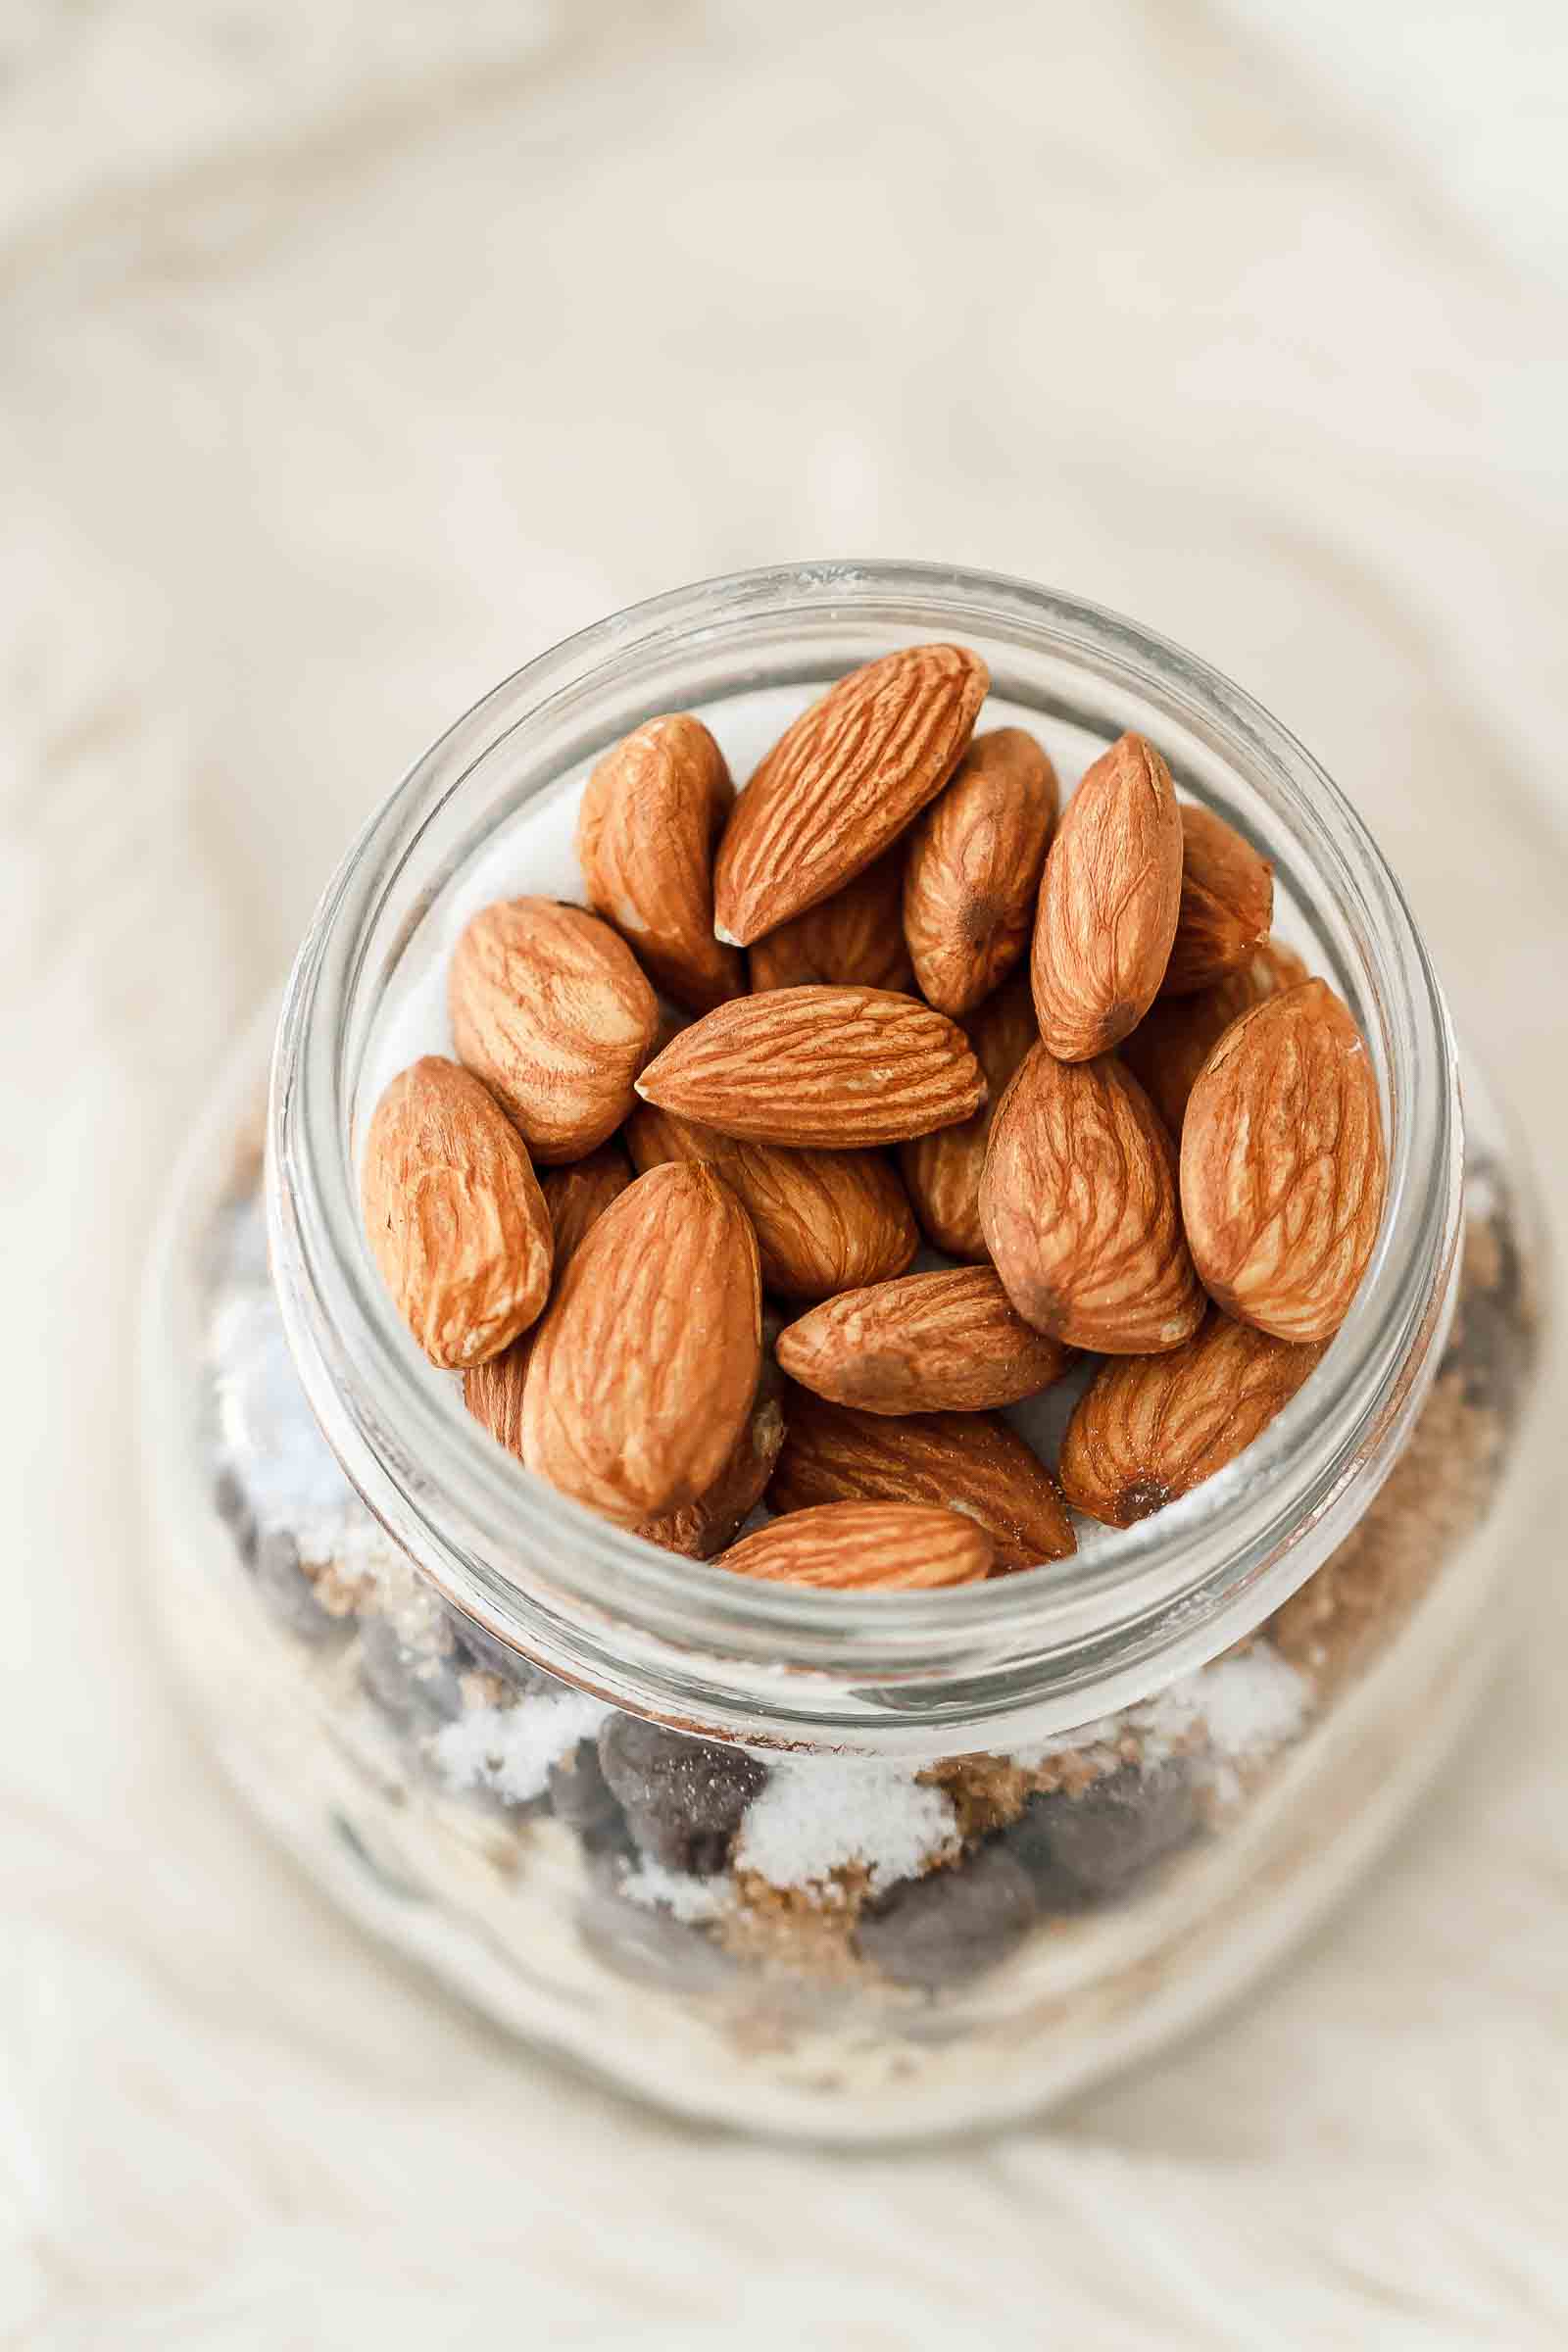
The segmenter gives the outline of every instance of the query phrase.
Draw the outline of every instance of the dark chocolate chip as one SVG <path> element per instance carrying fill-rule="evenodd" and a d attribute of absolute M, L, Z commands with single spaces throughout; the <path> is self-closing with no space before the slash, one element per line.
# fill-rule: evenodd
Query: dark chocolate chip
<path fill-rule="evenodd" d="M 601 1962 L 630 1981 L 681 1993 L 698 1993 L 720 1987 L 736 1974 L 736 1962 L 697 1925 L 677 1920 L 669 1911 L 635 1903 L 614 1892 L 612 1881 L 596 1870 L 599 1883 L 578 1913 L 578 1930 L 585 1944 Z"/>
<path fill-rule="evenodd" d="M 903 1883 L 861 1915 L 858 1934 L 862 1954 L 894 1982 L 935 1989 L 959 1984 L 1002 1962 L 1016 1946 L 1038 1915 L 1035 1888 L 1028 1872 L 1000 1842 L 981 1847 L 956 1867 L 935 1870 L 922 1879 Z"/>
<path fill-rule="evenodd" d="M 261 1539 L 255 1557 L 256 1587 L 273 1612 L 296 1636 L 310 1642 L 323 1642 L 345 1637 L 349 1623 L 323 1610 L 303 1568 L 295 1540 L 283 1530 L 273 1530 Z"/>
<path fill-rule="evenodd" d="M 219 1514 L 232 1533 L 236 1549 L 247 1567 L 255 1565 L 258 1544 L 258 1524 L 248 1494 L 237 1473 L 230 1464 L 224 1464 L 218 1473 L 214 1487 L 214 1499 Z"/>
<path fill-rule="evenodd" d="M 542 1695 L 560 1691 L 564 1687 L 559 1681 L 476 1622 L 449 1605 L 445 1612 L 453 1637 L 466 1661 L 498 1677 L 519 1695 Z"/>
<path fill-rule="evenodd" d="M 361 1672 L 365 1687 L 395 1722 L 411 1731 L 426 1731 L 455 1720 L 464 1708 L 459 1677 L 461 1662 L 456 1651 L 406 1642 L 387 1619 L 373 1616 L 362 1624 Z"/>
<path fill-rule="evenodd" d="M 605 1780 L 624 1810 L 627 1824 L 641 1850 L 665 1867 L 701 1876 L 713 1875 L 726 1865 L 730 1843 L 746 1808 L 767 1781 L 766 1768 L 738 1747 L 694 1740 L 633 1716 L 612 1715 L 600 1732 L 599 1752 Z"/>
<path fill-rule="evenodd" d="M 1124 1766 L 1075 1795 L 1059 1792 L 1038 1798 L 1031 1810 L 1034 1836 L 1057 1867 L 1091 1897 L 1107 1898 L 1126 1892 L 1137 1879 L 1194 1837 L 1200 1824 L 1196 1795 L 1187 1769 L 1174 1760 L 1145 1773 L 1135 1766 Z"/>
<path fill-rule="evenodd" d="M 551 1768 L 549 1783 L 550 1803 L 557 1817 L 577 1834 L 590 1853 L 613 1851 L 628 1843 L 621 1806 L 604 1776 L 595 1740 L 584 1740 Z"/>

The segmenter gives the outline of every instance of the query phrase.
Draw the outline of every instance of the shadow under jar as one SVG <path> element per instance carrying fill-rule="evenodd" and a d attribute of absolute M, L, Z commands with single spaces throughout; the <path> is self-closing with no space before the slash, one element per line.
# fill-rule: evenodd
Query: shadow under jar
<path fill-rule="evenodd" d="M 1208 2015 L 1307 1929 L 1393 1833 L 1446 1752 L 1493 1658 L 1522 1413 L 1536 1380 L 1535 1228 L 1496 1115 L 1467 1079 L 1468 1176 L 1453 1047 L 1440 990 L 1399 892 L 1352 811 L 1298 744 L 1247 697 L 1189 656 L 1105 613 L 1007 579 L 916 565 L 821 565 L 721 579 L 632 610 L 568 642 L 493 692 L 423 758 L 364 832 L 323 899 L 288 985 L 264 1125 L 265 1039 L 240 1057 L 188 1152 L 150 1289 L 148 1394 L 161 1528 L 159 1599 L 175 1660 L 217 1755 L 258 1815 L 350 1913 L 507 2026 L 670 2108 L 762 2132 L 870 2140 L 994 2124 L 1069 2093 Z M 1277 931 L 1343 994 L 1364 1032 L 1388 1128 L 1390 1200 L 1372 1266 L 1320 1369 L 1240 1460 L 1129 1532 L 1084 1528 L 1077 1557 L 949 1592 L 805 1592 L 658 1551 L 592 1517 L 522 1471 L 465 1412 L 458 1384 L 417 1355 L 374 1272 L 358 1215 L 356 1152 L 382 1085 L 419 1052 L 447 1050 L 441 981 L 457 934 L 478 905 L 524 892 L 578 897 L 571 815 L 594 758 L 651 712 L 702 712 L 742 779 L 769 739 L 834 676 L 892 648 L 943 637 L 977 649 L 994 677 L 982 723 L 1032 727 L 1068 782 L 1127 727 L 1159 745 L 1181 790 L 1240 827 L 1275 864 Z"/>

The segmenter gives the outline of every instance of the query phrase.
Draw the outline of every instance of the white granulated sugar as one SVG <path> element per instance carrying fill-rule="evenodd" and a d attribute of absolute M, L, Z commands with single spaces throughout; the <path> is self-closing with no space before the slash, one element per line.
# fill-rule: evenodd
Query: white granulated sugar
<path fill-rule="evenodd" d="M 1200 1735 L 1206 1742 L 1206 1756 L 1199 1762 L 1221 1794 L 1233 1794 L 1238 1785 L 1236 1766 L 1263 1760 L 1298 1730 L 1306 1712 L 1307 1686 L 1303 1677 L 1268 1643 L 1259 1642 L 1249 1651 L 1213 1662 L 1129 1712 L 1128 1727 L 1142 1737 L 1146 1762 L 1157 1763 Z"/>
<path fill-rule="evenodd" d="M 304 1536 L 313 1526 L 364 1514 L 362 1505 L 321 1434 L 299 1382 L 270 1289 L 227 1299 L 215 1320 L 213 1342 L 221 1448 L 239 1475 L 259 1518 Z"/>
<path fill-rule="evenodd" d="M 1013 1761 L 1025 1770 L 1036 1771 L 1057 1756 L 1114 1747 L 1127 1732 L 1127 1717 L 1108 1716 L 1054 1736 L 1047 1740 L 1011 1751 Z"/>
<path fill-rule="evenodd" d="M 431 1753 L 439 1771 L 453 1788 L 483 1788 L 512 1803 L 523 1803 L 544 1791 L 551 1767 L 564 1758 L 582 1739 L 593 1738 L 612 1709 L 605 1703 L 580 1692 L 564 1692 L 558 1696 L 526 1698 L 514 1706 L 477 1708 L 445 1727 L 431 1740 Z"/>
<path fill-rule="evenodd" d="M 651 1859 L 644 1858 L 637 1869 L 618 1882 L 617 1890 L 623 1897 L 649 1909 L 664 1909 L 683 1924 L 705 1924 L 721 1916 L 734 1902 L 733 1883 L 725 1877 L 702 1879 L 669 1870 Z"/>
<path fill-rule="evenodd" d="M 957 1851 L 958 1838 L 953 1806 L 943 1790 L 918 1784 L 910 1769 L 878 1760 L 797 1757 L 775 1765 L 766 1788 L 747 1810 L 734 1855 L 736 1869 L 756 1872 L 774 1886 L 805 1886 L 826 1881 L 836 1870 L 857 1864 L 865 1867 L 873 1892 L 922 1872 L 934 1859 Z"/>

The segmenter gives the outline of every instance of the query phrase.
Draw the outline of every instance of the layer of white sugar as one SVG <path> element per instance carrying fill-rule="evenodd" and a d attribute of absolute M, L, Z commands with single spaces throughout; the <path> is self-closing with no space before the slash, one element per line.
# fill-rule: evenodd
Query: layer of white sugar
<path fill-rule="evenodd" d="M 944 1791 L 915 1782 L 910 1768 L 872 1760 L 798 1757 L 775 1764 L 767 1787 L 747 1810 L 734 1853 L 735 1869 L 758 1873 L 772 1886 L 803 1886 L 823 1883 L 837 1870 L 858 1864 L 866 1870 L 873 1892 L 919 1873 L 939 1858 L 956 1853 L 959 1842 L 954 1807 Z"/>
<path fill-rule="evenodd" d="M 466 1713 L 437 1733 L 430 1743 L 431 1756 L 440 1774 L 452 1788 L 485 1789 L 512 1803 L 522 1803 L 544 1792 L 552 1766 L 564 1759 L 582 1740 L 595 1737 L 612 1709 L 603 1702 L 564 1688 L 558 1696 L 531 1697 L 516 1706 L 479 1708 Z"/>
<path fill-rule="evenodd" d="M 617 1883 L 617 1891 L 625 1898 L 646 1908 L 666 1910 L 683 1924 L 705 1924 L 715 1920 L 735 1904 L 734 1885 L 727 1877 L 698 1878 L 672 1871 L 644 1856 L 637 1867 Z"/>
<path fill-rule="evenodd" d="M 1199 1740 L 1197 1767 L 1224 1798 L 1236 1793 L 1239 1767 L 1262 1762 L 1298 1731 L 1306 1716 L 1310 1689 L 1301 1674 L 1265 1641 L 1246 1651 L 1222 1658 L 1183 1679 L 1129 1712 L 1127 1726 L 1141 1737 L 1146 1762 L 1156 1763 Z"/>

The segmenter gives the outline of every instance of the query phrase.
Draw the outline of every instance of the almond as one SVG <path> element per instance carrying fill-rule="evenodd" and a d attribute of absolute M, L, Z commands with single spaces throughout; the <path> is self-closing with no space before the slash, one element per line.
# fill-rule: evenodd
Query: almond
<path fill-rule="evenodd" d="M 498 1354 L 541 1312 L 551 1280 L 553 1247 L 549 1216 L 526 1148 L 479 1079 L 449 1059 L 426 1055 L 391 1081 L 369 1123 L 361 1173 L 362 1209 L 371 1250 L 399 1311 L 429 1359 L 446 1369 L 464 1369 Z"/>
<path fill-rule="evenodd" d="M 591 906 L 623 936 L 662 992 L 698 1013 L 746 991 L 746 973 L 742 956 L 712 936 L 712 856 L 735 797 L 723 755 L 708 728 L 688 713 L 650 718 L 612 750 L 595 767 L 584 792 L 577 824 L 577 850 Z"/>
<path fill-rule="evenodd" d="M 1363 1041 L 1346 1005 L 1322 980 L 1311 979 L 1266 1000 L 1233 1023 L 1213 1050 L 1192 1091 L 1182 1131 L 1180 1200 L 1193 1254 L 1205 1288 L 1227 1312 L 1282 1339 L 1305 1343 L 1331 1337 L 1348 1310 L 1374 1248 L 1383 1210 L 1386 1165 L 1377 1082 Z"/>
<path fill-rule="evenodd" d="M 557 1281 L 596 1219 L 632 1183 L 634 1172 L 623 1147 L 615 1140 L 601 1146 L 581 1161 L 549 1170 L 541 1184 L 549 1212 L 555 1241 L 555 1271 Z"/>
<path fill-rule="evenodd" d="M 981 1527 L 955 1512 L 925 1505 L 840 1502 L 804 1510 L 775 1520 L 723 1553 L 719 1564 L 745 1576 L 805 1586 L 863 1592 L 939 1589 L 985 1579 L 992 1565 L 993 1545 Z"/>
<path fill-rule="evenodd" d="M 749 951 L 750 986 L 756 992 L 807 984 L 858 985 L 901 991 L 909 990 L 913 975 L 903 928 L 904 856 L 902 844 L 829 898 L 767 934 Z"/>
<path fill-rule="evenodd" d="M 1176 1159 L 1170 1138 L 1141 1088 L 1111 1055 L 1081 1063 L 1059 1063 L 1040 1045 L 1019 1068 L 994 1120 L 981 1186 L 981 1222 L 990 1252 L 1015 1308 L 1028 1322 L 1068 1344 L 1109 1354 L 1156 1353 L 1180 1346 L 1195 1333 L 1205 1305 L 1178 1216 Z"/>
<path fill-rule="evenodd" d="M 1183 840 L 1182 882 L 1176 934 L 1161 986 L 1164 995 L 1184 995 L 1209 988 L 1246 964 L 1269 937 L 1273 906 L 1273 867 L 1233 828 L 1207 808 L 1183 804 L 1180 812 Z"/>
<path fill-rule="evenodd" d="M 500 1099 L 538 1160 L 553 1164 L 580 1158 L 611 1135 L 634 1104 L 633 1082 L 652 1047 L 659 1016 L 655 994 L 626 946 L 609 926 L 584 910 L 535 896 L 490 906 L 469 921 L 457 946 L 449 974 L 449 1007 L 458 1054 Z"/>
<path fill-rule="evenodd" d="M 649 1543 L 692 1558 L 710 1559 L 729 1544 L 767 1490 L 785 1437 L 781 1380 L 765 1361 L 756 1401 L 742 1434 L 716 1481 L 695 1501 L 643 1523 L 638 1531 Z"/>
<path fill-rule="evenodd" d="M 508 1451 L 522 1460 L 522 1405 L 529 1364 L 541 1325 L 536 1322 L 497 1356 L 466 1371 L 462 1390 L 466 1408 Z"/>
<path fill-rule="evenodd" d="M 896 1170 L 876 1152 L 799 1150 L 742 1142 L 645 1102 L 634 1113 L 625 1133 L 639 1170 L 673 1161 L 705 1162 L 714 1167 L 740 1199 L 756 1228 L 764 1287 L 789 1298 L 814 1299 L 902 1273 L 916 1252 L 919 1233 Z"/>
<path fill-rule="evenodd" d="M 532 1471 L 617 1523 L 631 1527 L 703 1495 L 721 1472 L 751 1413 L 760 1366 L 760 1292 L 755 1235 L 735 1195 L 706 1166 L 658 1167 L 632 1184 L 600 1216 L 568 1264 L 543 1321 L 527 1371 L 522 1413 L 523 1458 Z"/>
<path fill-rule="evenodd" d="M 1024 954 L 1060 792 L 1053 765 L 1036 740 L 1022 729 L 1007 726 L 976 737 L 948 786 L 920 818 L 912 834 L 904 883 L 903 923 L 919 990 L 933 1006 L 955 1017 L 969 1011 L 994 990 Z"/>
<path fill-rule="evenodd" d="M 786 1438 L 768 1499 L 782 1513 L 841 1500 L 936 1503 L 958 1512 L 988 1531 L 996 1543 L 996 1571 L 1004 1573 L 1071 1555 L 1076 1543 L 1053 1478 L 1029 1447 L 1003 1421 L 989 1414 L 931 1414 L 895 1418 L 827 1402 L 793 1385 L 785 1397 Z"/>
<path fill-rule="evenodd" d="M 985 1101 L 985 1082 L 962 1031 L 917 1000 L 891 992 L 846 987 L 799 987 L 769 992 L 723 1005 L 681 1032 L 645 1069 L 635 1089 L 644 1099 L 732 1136 L 793 1147 L 869 1147 L 916 1136 L 966 1117 Z"/>
<path fill-rule="evenodd" d="M 1298 956 L 1278 940 L 1266 940 L 1243 967 L 1213 987 L 1188 997 L 1160 996 L 1121 1049 L 1122 1059 L 1149 1093 L 1172 1136 L 1179 1140 L 1188 1097 L 1203 1064 L 1231 1022 L 1263 999 L 1307 978 L 1306 967 Z"/>
<path fill-rule="evenodd" d="M 988 1256 L 979 1217 L 979 1193 L 987 1144 L 996 1108 L 1016 1069 L 1039 1038 L 1028 975 L 1022 972 L 1006 982 L 962 1022 L 988 1086 L 988 1103 L 968 1119 L 903 1145 L 899 1164 L 923 1231 L 932 1247 L 966 1261 L 983 1262 Z"/>
<path fill-rule="evenodd" d="M 1059 1377 L 1069 1361 L 1068 1349 L 1022 1322 L 992 1267 L 966 1267 L 912 1275 L 839 1294 L 787 1328 L 778 1339 L 778 1364 L 790 1377 L 822 1397 L 879 1414 L 984 1410 L 1031 1396 Z"/>
<path fill-rule="evenodd" d="M 1157 1357 L 1123 1358 L 1104 1364 L 1073 1410 L 1063 1441 L 1058 1473 L 1067 1502 L 1104 1524 L 1124 1528 L 1165 1506 L 1215 1473 L 1247 1448 L 1302 1385 L 1324 1354 L 1323 1345 L 1294 1346 L 1211 1312 L 1197 1336 L 1178 1349 Z"/>
<path fill-rule="evenodd" d="M 1090 766 L 1069 803 L 1045 864 L 1034 938 L 1031 977 L 1042 1041 L 1060 1061 L 1086 1061 L 1115 1046 L 1143 1018 L 1164 976 L 1177 926 L 1181 890 L 1183 828 L 1169 771 L 1158 752 L 1139 735 L 1126 733 Z"/>
<path fill-rule="evenodd" d="M 943 786 L 966 748 L 990 676 L 979 657 L 959 647 L 935 643 L 894 653 L 845 676 L 792 724 L 762 761 L 736 804 L 722 839 L 715 867 L 715 922 L 719 939 L 746 947 L 838 890 L 872 863 Z"/>

